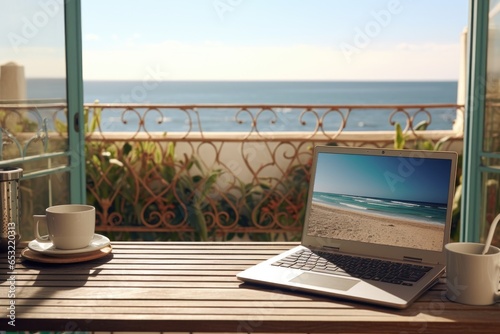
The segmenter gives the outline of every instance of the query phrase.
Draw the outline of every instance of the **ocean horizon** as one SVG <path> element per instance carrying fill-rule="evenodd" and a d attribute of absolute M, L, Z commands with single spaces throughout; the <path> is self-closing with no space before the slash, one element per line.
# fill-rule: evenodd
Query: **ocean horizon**
<path fill-rule="evenodd" d="M 152 81 L 100 81 L 84 80 L 84 102 L 151 104 L 249 104 L 304 105 L 394 105 L 425 104 L 456 104 L 458 81 Z M 347 124 L 346 131 L 373 131 L 394 129 L 387 120 L 391 111 L 380 111 L 362 110 L 364 112 L 352 113 Z M 204 131 L 227 131 L 229 124 L 232 131 L 248 131 L 248 126 L 237 127 L 234 120 L 235 110 L 213 109 L 203 109 L 200 115 Z M 65 82 L 61 79 L 27 79 L 28 99 L 64 98 Z M 275 131 L 310 131 L 313 127 L 312 123 L 305 127 L 299 123 L 300 108 L 290 109 L 284 108 L 277 111 L 279 120 L 278 124 L 270 124 L 271 114 L 263 117 L 260 124 L 270 123 L 264 130 Z M 451 130 L 456 114 L 453 109 L 434 110 L 430 130 Z M 187 128 L 185 113 L 170 113 L 161 119 L 162 123 L 155 131 L 172 131 L 176 129 L 184 132 Z M 116 125 L 118 118 L 103 119 L 104 124 L 103 131 L 126 131 L 122 124 Z M 134 124 L 128 124 L 129 130 L 134 130 Z"/>
<path fill-rule="evenodd" d="M 377 198 L 320 192 L 313 191 L 313 201 L 335 207 L 364 212 L 369 212 L 396 218 L 401 218 L 424 222 L 444 226 L 446 221 L 447 203 L 433 203 L 427 202 L 405 201 L 398 199 Z"/>

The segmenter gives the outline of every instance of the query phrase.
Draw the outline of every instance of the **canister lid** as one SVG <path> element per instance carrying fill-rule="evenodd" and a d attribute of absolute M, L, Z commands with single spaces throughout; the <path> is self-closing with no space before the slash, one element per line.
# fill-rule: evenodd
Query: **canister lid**
<path fill-rule="evenodd" d="M 12 167 L 0 167 L 0 181 L 6 181 L 20 179 L 22 176 L 23 170 L 22 168 Z"/>

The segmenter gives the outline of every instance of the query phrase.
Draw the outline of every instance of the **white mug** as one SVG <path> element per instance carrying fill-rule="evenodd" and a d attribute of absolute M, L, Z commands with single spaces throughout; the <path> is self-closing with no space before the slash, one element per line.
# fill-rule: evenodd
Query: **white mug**
<path fill-rule="evenodd" d="M 488 252 L 482 256 L 484 244 L 478 243 L 455 242 L 445 245 L 446 255 L 447 298 L 452 301 L 464 304 L 473 305 L 490 305 L 500 301 L 500 295 L 498 289 L 500 277 L 500 249 L 490 245 Z"/>
<path fill-rule="evenodd" d="M 34 215 L 34 233 L 37 241 L 42 242 L 52 242 L 57 249 L 69 250 L 87 247 L 90 243 L 94 235 L 95 229 L 95 210 L 94 206 L 75 204 L 67 204 L 63 205 L 52 206 L 46 209 L 46 215 Z M 40 223 L 47 225 L 48 235 L 40 235 L 39 228 Z"/>

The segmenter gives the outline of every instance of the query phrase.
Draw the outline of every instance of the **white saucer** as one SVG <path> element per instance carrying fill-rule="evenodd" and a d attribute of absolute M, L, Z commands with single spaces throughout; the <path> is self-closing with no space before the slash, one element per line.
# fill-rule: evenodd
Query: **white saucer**
<path fill-rule="evenodd" d="M 99 234 L 94 234 L 94 236 L 90 243 L 87 247 L 76 249 L 66 250 L 58 249 L 50 242 L 41 242 L 36 240 L 36 239 L 29 242 L 28 247 L 30 250 L 41 253 L 45 255 L 56 256 L 61 256 L 86 253 L 98 250 L 109 245 L 111 241 L 106 237 Z"/>

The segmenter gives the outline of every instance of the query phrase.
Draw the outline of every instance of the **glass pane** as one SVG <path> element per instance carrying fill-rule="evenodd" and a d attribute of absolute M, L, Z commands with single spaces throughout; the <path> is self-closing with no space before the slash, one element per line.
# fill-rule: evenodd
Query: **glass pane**
<path fill-rule="evenodd" d="M 500 161 L 500 138 L 500 0 L 490 0 L 487 58 L 487 71 L 485 109 L 484 119 L 483 150 L 488 153 L 492 153 L 487 156 L 482 158 L 482 165 L 496 170 L 482 174 L 482 191 L 481 206 L 482 217 L 480 223 L 480 232 L 481 240 L 484 241 L 488 233 L 490 225 L 498 213 L 500 213 Z M 493 239 L 492 244 L 500 247 L 500 229 L 497 229 L 495 237 Z"/>
<path fill-rule="evenodd" d="M 500 153 L 500 0 L 492 0 L 490 3 L 490 13 L 487 62 L 487 79 L 486 90 L 485 113 L 485 120 L 483 148 L 486 152 Z"/>
<path fill-rule="evenodd" d="M 482 178 L 482 186 L 483 192 L 481 201 L 482 205 L 481 209 L 483 213 L 480 224 L 481 240 L 484 242 L 486 238 L 491 224 L 498 213 L 499 213 L 498 208 L 500 208 L 500 173 L 483 173 Z M 500 228 L 497 228 L 495 235 L 492 241 L 492 244 L 500 247 Z"/>
<path fill-rule="evenodd" d="M 68 165 L 68 147 L 67 120 L 64 3 L 60 1 L 0 0 L 0 13 L 3 13 L 0 25 L 0 166 L 23 167 L 23 179 L 20 184 L 21 190 L 22 219 L 20 228 L 22 239 L 27 240 L 32 238 L 31 225 L 33 213 L 41 213 L 49 205 L 68 201 L 69 196 L 67 171 L 60 170 Z"/>

